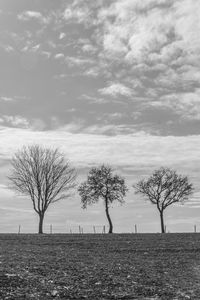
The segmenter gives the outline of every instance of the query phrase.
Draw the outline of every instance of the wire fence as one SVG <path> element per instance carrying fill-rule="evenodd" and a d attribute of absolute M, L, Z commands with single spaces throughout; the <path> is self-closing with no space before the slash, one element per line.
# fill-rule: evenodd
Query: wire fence
<path fill-rule="evenodd" d="M 52 224 L 47 224 L 44 228 L 44 233 L 51 234 L 56 233 L 75 234 L 104 234 L 108 233 L 108 225 L 72 225 L 66 226 L 65 230 L 59 230 L 62 229 L 57 227 Z M 135 223 L 132 227 L 133 230 L 128 232 L 126 231 L 117 233 L 131 233 L 135 234 L 140 233 L 145 233 L 145 231 L 140 230 L 140 227 L 136 224 Z M 22 229 L 27 227 L 25 225 L 24 227 L 20 224 L 18 227 L 18 231 L 14 233 L 16 233 L 20 234 L 21 233 L 27 233 L 27 230 Z M 191 230 L 186 232 L 192 232 L 197 233 L 198 229 L 196 223 L 194 226 L 189 229 Z M 165 225 L 165 233 L 171 233 L 175 231 L 170 231 Z M 161 232 L 156 232 L 159 233 Z"/>

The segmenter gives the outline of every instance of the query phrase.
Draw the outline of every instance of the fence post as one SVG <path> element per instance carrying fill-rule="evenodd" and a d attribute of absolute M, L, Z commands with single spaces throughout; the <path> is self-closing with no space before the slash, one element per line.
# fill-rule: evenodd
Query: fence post
<path fill-rule="evenodd" d="M 70 227 L 70 234 L 72 234 L 72 231 Z"/>
<path fill-rule="evenodd" d="M 137 235 L 137 225 L 135 223 L 135 232 Z"/>
<path fill-rule="evenodd" d="M 21 231 L 21 225 L 19 225 L 18 232 L 19 235 Z"/>
<path fill-rule="evenodd" d="M 50 234 L 52 234 L 52 224 L 50 224 Z"/>
<path fill-rule="evenodd" d="M 82 226 L 81 231 L 82 235 L 84 233 L 83 228 Z"/>
<path fill-rule="evenodd" d="M 94 235 L 96 232 L 95 226 L 94 225 L 93 227 Z"/>
<path fill-rule="evenodd" d="M 196 225 L 194 225 L 194 233 L 198 232 L 196 230 Z"/>
<path fill-rule="evenodd" d="M 165 234 L 167 232 L 166 229 L 166 224 L 165 227 L 165 232 L 164 230 Z"/>
<path fill-rule="evenodd" d="M 81 233 L 81 226 L 79 224 L 79 233 Z"/>

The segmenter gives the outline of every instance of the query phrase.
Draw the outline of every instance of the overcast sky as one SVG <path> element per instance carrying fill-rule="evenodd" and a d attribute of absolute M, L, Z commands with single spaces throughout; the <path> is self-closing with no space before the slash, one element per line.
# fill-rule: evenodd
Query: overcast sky
<path fill-rule="evenodd" d="M 70 0 L 0 0 L 0 216 L 0 232 L 16 232 L 20 223 L 24 232 L 33 232 L 37 230 L 37 216 L 33 213 L 29 199 L 17 196 L 7 189 L 7 178 L 10 168 L 9 160 L 15 151 L 25 144 L 39 143 L 48 146 L 59 147 L 79 171 L 78 181 L 84 180 L 89 169 L 93 166 L 103 163 L 112 165 L 115 171 L 124 176 L 130 189 L 124 206 L 115 206 L 111 211 L 116 231 L 132 231 L 136 222 L 141 231 L 159 231 L 160 227 L 157 209 L 135 194 L 131 185 L 144 176 L 148 176 L 156 167 L 169 166 L 184 174 L 188 175 L 196 189 L 188 204 L 168 209 L 166 216 L 168 229 L 172 231 L 191 231 L 194 224 L 200 225 L 200 202 L 199 198 L 200 166 L 200 1 L 194 0 Z M 53 224 L 55 231 L 77 230 L 79 224 L 88 231 L 94 225 L 102 227 L 106 222 L 102 204 L 94 206 L 85 211 L 80 208 L 80 199 L 77 194 L 73 198 L 56 204 L 47 214 L 44 227 L 49 231 L 49 224 Z"/>

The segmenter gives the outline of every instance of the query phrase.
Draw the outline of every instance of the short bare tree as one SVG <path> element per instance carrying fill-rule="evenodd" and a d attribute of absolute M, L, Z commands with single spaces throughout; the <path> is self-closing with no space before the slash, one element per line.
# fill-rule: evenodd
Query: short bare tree
<path fill-rule="evenodd" d="M 191 195 L 193 191 L 193 187 L 191 183 L 189 183 L 188 177 L 177 174 L 174 170 L 167 168 L 162 167 L 159 169 L 154 171 L 152 175 L 146 180 L 144 179 L 140 181 L 135 185 L 133 186 L 135 189 L 135 193 L 139 193 L 145 196 L 152 204 L 156 205 L 160 215 L 161 227 L 161 232 L 165 234 L 164 217 L 164 210 L 169 206 L 173 204 L 178 202 L 182 203 L 187 200 L 190 195 Z"/>
<path fill-rule="evenodd" d="M 83 205 L 83 209 L 90 205 L 99 201 L 99 199 L 103 199 L 105 205 L 105 209 L 106 215 L 109 225 L 109 233 L 113 233 L 113 226 L 109 211 L 110 204 L 116 201 L 121 202 L 119 203 L 124 203 L 124 198 L 128 189 L 125 184 L 125 180 L 117 174 L 113 175 L 113 171 L 111 167 L 103 165 L 97 168 L 95 167 L 90 170 L 86 181 L 79 186 L 78 191 L 81 197 L 81 201 Z"/>
<path fill-rule="evenodd" d="M 39 228 L 38 233 L 43 234 L 43 222 L 45 213 L 50 205 L 71 195 L 70 191 L 75 187 L 76 174 L 75 169 L 70 166 L 69 162 L 65 160 L 64 155 L 57 149 L 44 148 L 38 145 L 31 145 L 33 146 L 24 147 L 15 154 L 11 161 L 12 169 L 11 175 L 8 177 L 11 183 L 10 187 L 25 196 L 29 196 L 32 201 L 33 208 L 39 216 Z"/>

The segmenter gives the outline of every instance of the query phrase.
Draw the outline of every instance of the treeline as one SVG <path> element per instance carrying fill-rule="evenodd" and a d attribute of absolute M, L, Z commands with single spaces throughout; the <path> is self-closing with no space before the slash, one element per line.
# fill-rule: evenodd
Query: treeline
<path fill-rule="evenodd" d="M 46 148 L 39 145 L 34 145 L 25 147 L 15 153 L 11 161 L 11 172 L 8 178 L 10 182 L 9 187 L 23 195 L 28 196 L 32 202 L 33 208 L 39 217 L 38 233 L 43 234 L 43 224 L 45 213 L 51 204 L 72 196 L 76 189 L 80 196 L 83 209 L 103 199 L 106 215 L 109 225 L 109 233 L 113 233 L 113 225 L 109 211 L 110 205 L 118 201 L 122 204 L 126 201 L 124 199 L 128 191 L 128 188 L 123 177 L 114 173 L 112 167 L 105 165 L 91 168 L 85 181 L 78 186 L 76 182 L 77 172 L 66 159 L 64 154 L 57 149 Z M 188 200 L 193 191 L 193 185 L 189 181 L 187 176 L 184 176 L 169 168 L 162 167 L 154 172 L 149 178 L 140 180 L 137 184 L 133 185 L 133 189 L 136 194 L 141 194 L 155 206 L 159 212 L 161 227 L 161 232 L 165 233 L 164 216 L 164 210 L 169 206 L 175 203 L 183 203 Z"/>

